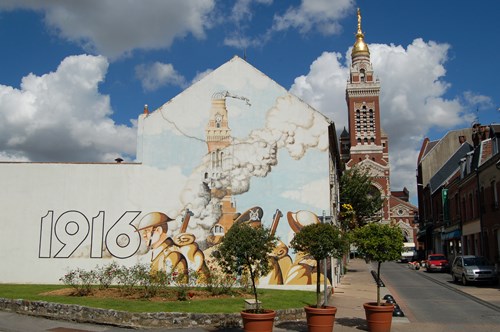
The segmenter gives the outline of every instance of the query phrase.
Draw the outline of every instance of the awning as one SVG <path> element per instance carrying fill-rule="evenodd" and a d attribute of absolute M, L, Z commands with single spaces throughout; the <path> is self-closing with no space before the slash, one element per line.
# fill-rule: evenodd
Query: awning
<path fill-rule="evenodd" d="M 444 233 L 442 234 L 441 239 L 443 240 L 447 240 L 456 238 L 460 238 L 462 234 L 461 235 L 461 230 L 455 230 L 450 232 Z"/>

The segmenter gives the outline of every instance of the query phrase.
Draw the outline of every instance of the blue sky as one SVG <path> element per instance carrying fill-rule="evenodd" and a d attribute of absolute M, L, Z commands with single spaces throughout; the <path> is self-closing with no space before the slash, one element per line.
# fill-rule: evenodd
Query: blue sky
<path fill-rule="evenodd" d="M 471 2 L 463 0 L 419 1 L 381 0 L 377 1 L 331 0 L 304 0 L 300 1 L 256 0 L 219 1 L 213 0 L 71 1 L 0 0 L 0 154 L 0 161 L 113 161 L 117 156 L 134 161 L 136 148 L 136 120 L 146 103 L 152 111 L 168 101 L 198 79 L 237 55 L 246 58 L 248 62 L 334 121 L 338 130 L 347 125 L 345 91 L 352 45 L 357 25 L 356 8 L 361 7 L 362 27 L 376 75 L 381 81 L 382 128 L 390 135 L 391 190 L 401 190 L 405 185 L 414 195 L 416 158 L 424 137 L 438 139 L 451 129 L 469 127 L 475 119 L 484 124 L 500 121 L 499 81 L 496 68 L 496 60 L 500 51 L 498 42 L 500 1 Z"/>

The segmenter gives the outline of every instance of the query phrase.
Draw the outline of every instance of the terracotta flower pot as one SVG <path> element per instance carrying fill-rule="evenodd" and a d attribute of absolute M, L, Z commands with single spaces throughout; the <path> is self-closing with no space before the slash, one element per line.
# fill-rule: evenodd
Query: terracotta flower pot
<path fill-rule="evenodd" d="M 308 332 L 332 332 L 334 324 L 335 319 L 335 315 L 337 311 L 337 307 L 327 306 L 318 308 L 314 306 L 305 306 L 304 309 L 305 309 L 308 327 Z"/>
<path fill-rule="evenodd" d="M 365 311 L 368 327 L 369 332 L 390 332 L 391 328 L 393 309 L 394 311 L 394 305 L 389 303 L 383 303 L 377 307 L 377 302 L 372 302 L 368 303 L 363 304 Z"/>
<path fill-rule="evenodd" d="M 265 310 L 261 313 L 257 313 L 251 312 L 254 310 L 245 310 L 240 312 L 243 322 L 243 327 L 244 331 L 249 332 L 273 332 L 274 320 L 276 316 L 276 312 L 273 310 Z"/>

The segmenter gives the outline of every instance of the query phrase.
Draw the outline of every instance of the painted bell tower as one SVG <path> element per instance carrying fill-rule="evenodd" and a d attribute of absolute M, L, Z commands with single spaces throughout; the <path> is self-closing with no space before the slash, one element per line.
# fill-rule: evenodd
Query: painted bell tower
<path fill-rule="evenodd" d="M 390 172 L 388 153 L 388 137 L 382 129 L 380 124 L 381 120 L 381 114 L 379 102 L 380 88 L 379 80 L 375 79 L 372 65 L 370 61 L 370 51 L 364 40 L 364 34 L 361 28 L 361 14 L 358 8 L 357 15 L 358 20 L 356 38 L 351 54 L 352 62 L 346 90 L 346 99 L 348 111 L 348 129 L 344 129 L 340 137 L 341 149 L 341 157 L 348 169 L 358 165 L 369 168 L 373 184 L 381 193 L 384 200 L 381 217 L 383 222 L 389 222 Z"/>
<path fill-rule="evenodd" d="M 229 128 L 228 113 L 226 106 L 226 97 L 231 96 L 227 91 L 214 93 L 212 96 L 208 122 L 206 128 L 206 139 L 208 151 L 210 158 L 209 167 L 205 170 L 203 181 L 211 191 L 212 195 L 220 198 L 221 216 L 216 224 L 212 227 L 212 234 L 209 238 L 209 242 L 216 245 L 233 224 L 236 213 L 236 205 L 232 197 L 231 188 L 217 188 L 216 182 L 222 178 L 226 164 L 229 159 L 227 155 L 227 148 L 232 144 L 231 129 Z"/>

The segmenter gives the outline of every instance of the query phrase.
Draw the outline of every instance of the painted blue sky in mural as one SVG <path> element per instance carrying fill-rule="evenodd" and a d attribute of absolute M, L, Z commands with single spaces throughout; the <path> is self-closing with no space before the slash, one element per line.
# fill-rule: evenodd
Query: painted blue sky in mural
<path fill-rule="evenodd" d="M 382 124 L 390 139 L 391 186 L 394 191 L 405 186 L 414 194 L 416 159 L 423 137 L 440 138 L 450 129 L 469 127 L 474 120 L 486 124 L 500 121 L 499 81 L 494 73 L 494 55 L 498 53 L 499 44 L 494 40 L 500 31 L 497 18 L 500 3 L 496 1 L 478 2 L 444 0 L 435 2 L 409 1 L 300 0 L 290 1 L 256 0 L 223 1 L 207 0 L 177 1 L 137 1 L 127 2 L 112 0 L 79 2 L 55 1 L 1 0 L 0 5 L 0 38 L 3 50 L 0 54 L 0 160 L 63 161 L 111 161 L 119 156 L 127 160 L 134 160 L 136 151 L 136 120 L 146 103 L 154 111 L 203 76 L 238 55 L 334 121 L 338 131 L 346 125 L 345 87 L 348 74 L 349 56 L 356 29 L 356 8 L 360 6 L 363 18 L 362 25 L 376 74 L 381 81 Z"/>

